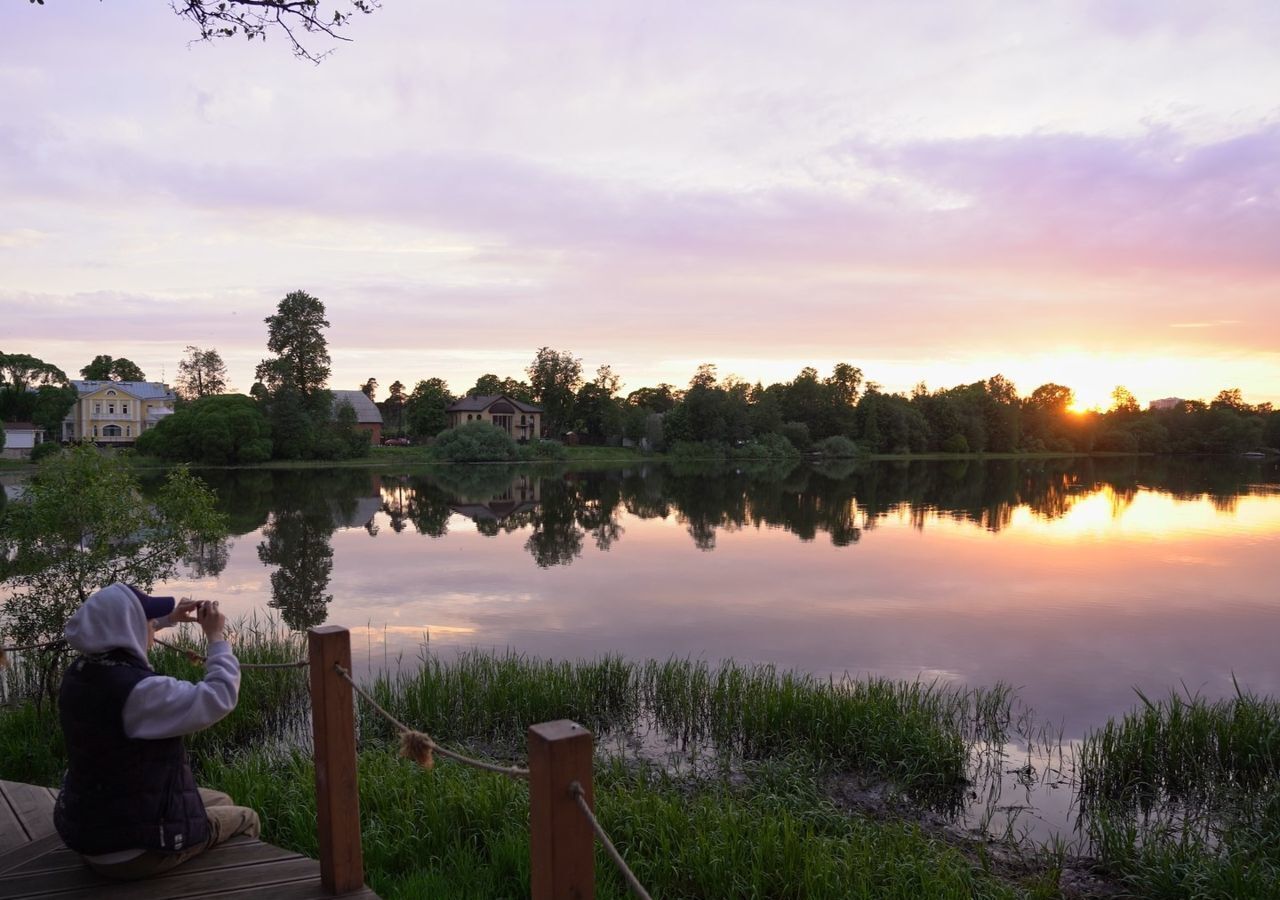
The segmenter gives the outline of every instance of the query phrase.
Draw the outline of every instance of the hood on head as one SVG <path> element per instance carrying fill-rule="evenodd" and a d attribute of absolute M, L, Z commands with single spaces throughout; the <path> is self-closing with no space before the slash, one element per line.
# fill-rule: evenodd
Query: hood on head
<path fill-rule="evenodd" d="M 81 654 L 97 654 L 116 649 L 128 650 L 144 661 L 147 657 L 148 620 L 142 605 L 132 589 L 126 585 L 116 583 L 95 592 L 70 618 L 64 628 L 64 636 L 72 648 Z"/>

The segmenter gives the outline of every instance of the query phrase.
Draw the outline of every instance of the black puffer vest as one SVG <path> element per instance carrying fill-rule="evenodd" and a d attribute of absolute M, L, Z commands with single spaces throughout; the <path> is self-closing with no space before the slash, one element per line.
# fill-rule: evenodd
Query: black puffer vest
<path fill-rule="evenodd" d="M 90 856 L 137 848 L 176 853 L 208 840 L 208 823 L 181 737 L 156 740 L 133 739 L 124 734 L 123 708 L 130 691 L 142 680 L 155 674 L 137 657 L 122 649 L 105 654 L 75 659 L 62 679 L 58 709 L 70 760 L 54 814 L 55 827 L 68 848 Z"/>

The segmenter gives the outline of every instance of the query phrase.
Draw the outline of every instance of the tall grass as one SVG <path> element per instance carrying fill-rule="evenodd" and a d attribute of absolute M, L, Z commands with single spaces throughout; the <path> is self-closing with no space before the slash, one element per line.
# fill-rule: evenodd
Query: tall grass
<path fill-rule="evenodd" d="M 1014 898 L 1059 896 L 1053 884 L 1008 884 L 972 865 L 963 855 L 911 825 L 876 823 L 841 812 L 817 793 L 812 765 L 803 759 L 782 756 L 766 766 L 750 766 L 741 784 L 707 781 L 695 785 L 648 767 L 608 763 L 597 772 L 596 814 L 643 884 L 657 897 L 740 898 Z M 433 896 L 480 898 L 529 896 L 528 795 L 523 783 L 449 764 L 426 772 L 385 752 L 367 749 L 359 758 L 363 843 L 371 887 L 387 900 Z M 206 772 L 211 784 L 261 811 L 268 841 L 311 854 L 316 854 L 311 763 L 306 756 L 255 751 L 233 760 L 212 762 Z M 597 896 L 620 899 L 628 896 L 623 881 L 602 852 L 597 854 Z"/>
<path fill-rule="evenodd" d="M 653 725 L 661 742 L 686 750 L 711 753 L 734 760 L 757 760 L 799 752 L 833 769 L 879 775 L 912 792 L 952 789 L 964 785 L 971 747 L 978 741 L 1001 743 L 1008 723 L 1011 692 L 1004 685 L 988 690 L 961 690 L 936 683 L 816 678 L 760 666 L 675 660 L 634 663 L 615 656 L 577 663 L 533 660 L 519 655 L 467 652 L 448 662 L 428 656 L 416 668 L 380 675 L 372 686 L 375 697 L 396 717 L 442 739 L 489 746 L 495 753 L 522 754 L 528 724 L 569 717 L 601 735 L 620 735 L 635 744 L 647 738 L 646 729 Z M 394 737 L 389 727 L 367 709 L 362 711 L 362 734 L 388 739 Z"/>
<path fill-rule="evenodd" d="M 1082 823 L 1099 859 L 1149 897 L 1280 898 L 1280 703 L 1238 690 L 1235 697 L 1217 701 L 1175 693 L 1155 702 L 1140 694 L 1142 706 L 1087 736 L 1077 756 Z"/>

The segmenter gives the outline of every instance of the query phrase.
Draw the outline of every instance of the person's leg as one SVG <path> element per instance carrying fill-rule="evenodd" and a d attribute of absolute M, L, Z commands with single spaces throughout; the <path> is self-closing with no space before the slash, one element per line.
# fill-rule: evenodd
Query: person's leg
<path fill-rule="evenodd" d="M 234 805 L 228 794 L 200 787 L 201 800 L 204 804 L 209 830 L 208 840 L 181 853 L 165 853 L 146 851 L 140 856 L 122 863 L 106 865 L 87 863 L 98 873 L 117 880 L 135 880 L 161 874 L 234 837 L 241 835 L 257 838 L 260 834 L 260 820 L 255 810 Z"/>

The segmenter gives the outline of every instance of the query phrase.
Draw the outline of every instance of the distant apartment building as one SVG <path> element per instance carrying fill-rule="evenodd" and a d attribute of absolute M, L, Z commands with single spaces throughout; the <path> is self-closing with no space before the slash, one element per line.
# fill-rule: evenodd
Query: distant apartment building
<path fill-rule="evenodd" d="M 165 384 L 153 382 L 126 382 L 71 380 L 70 384 L 78 391 L 77 401 L 63 421 L 61 439 L 67 441 L 89 440 L 102 445 L 131 445 L 140 434 L 173 413 L 176 396 Z"/>
<path fill-rule="evenodd" d="M 1185 402 L 1182 398 L 1170 397 L 1157 400 L 1150 401 L 1149 406 L 1149 410 L 1163 410 L 1172 409 L 1178 407 Z"/>

